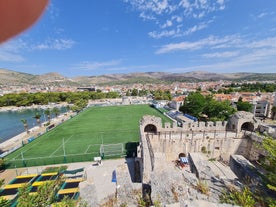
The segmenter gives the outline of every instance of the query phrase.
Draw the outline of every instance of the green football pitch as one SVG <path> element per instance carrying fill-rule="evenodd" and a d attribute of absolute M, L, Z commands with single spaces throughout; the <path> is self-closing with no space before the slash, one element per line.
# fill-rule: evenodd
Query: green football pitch
<path fill-rule="evenodd" d="M 100 156 L 104 159 L 119 156 L 124 156 L 131 152 L 135 151 L 139 137 L 139 122 L 143 115 L 153 115 L 161 117 L 163 122 L 171 122 L 171 120 L 166 117 L 161 113 L 148 105 L 130 105 L 126 106 L 93 107 L 89 108 L 36 139 L 32 142 L 5 157 L 8 168 L 54 164 L 69 162 L 91 161 L 95 157 Z"/>

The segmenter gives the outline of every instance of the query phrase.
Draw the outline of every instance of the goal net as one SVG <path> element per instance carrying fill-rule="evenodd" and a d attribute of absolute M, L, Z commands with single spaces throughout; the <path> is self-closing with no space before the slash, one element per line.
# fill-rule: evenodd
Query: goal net
<path fill-rule="evenodd" d="M 110 157 L 113 156 L 121 156 L 125 154 L 124 145 L 123 143 L 118 143 L 114 144 L 101 144 L 100 149 L 100 154 L 102 158 L 110 156 Z"/>

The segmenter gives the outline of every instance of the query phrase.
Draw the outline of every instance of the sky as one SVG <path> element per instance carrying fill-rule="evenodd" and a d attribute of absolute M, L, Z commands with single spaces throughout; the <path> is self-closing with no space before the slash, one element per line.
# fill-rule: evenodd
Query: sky
<path fill-rule="evenodd" d="M 33 74 L 42 74 L 50 72 L 57 72 L 67 77 L 86 76 L 95 76 L 107 74 L 122 74 L 140 72 L 159 72 L 182 73 L 194 71 L 205 71 L 218 73 L 255 72 L 276 73 L 276 0 L 270 0 L 122 0 L 51 0 L 47 8 L 40 19 L 29 29 L 9 41 L 0 44 L 0 68 L 8 69 Z"/>

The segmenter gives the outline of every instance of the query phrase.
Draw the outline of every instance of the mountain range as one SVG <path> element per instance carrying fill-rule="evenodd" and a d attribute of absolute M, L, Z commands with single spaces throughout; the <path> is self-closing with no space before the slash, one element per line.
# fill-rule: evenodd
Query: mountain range
<path fill-rule="evenodd" d="M 82 76 L 70 78 L 63 76 L 59 73 L 53 72 L 40 75 L 29 74 L 6 69 L 0 69 L 0 85 L 45 85 L 49 86 L 51 85 L 74 86 L 103 85 L 113 85 L 141 83 L 143 84 L 148 83 L 156 84 L 159 83 L 186 82 L 214 81 L 222 80 L 237 81 L 276 81 L 276 73 L 214 73 L 203 71 L 197 71 L 182 73 L 154 72 L 142 72 L 138 73 L 118 74 L 112 74 L 96 76 Z"/>

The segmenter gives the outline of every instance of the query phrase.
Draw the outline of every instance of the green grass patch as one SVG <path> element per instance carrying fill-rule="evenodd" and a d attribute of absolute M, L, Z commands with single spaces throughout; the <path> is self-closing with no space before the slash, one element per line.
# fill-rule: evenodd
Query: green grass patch
<path fill-rule="evenodd" d="M 171 120 L 161 114 L 161 113 L 147 105 L 129 105 L 127 106 L 91 107 L 69 120 L 65 122 L 43 135 L 37 139 L 5 157 L 6 163 L 9 168 L 41 165 L 65 163 L 70 162 L 90 161 L 94 159 L 95 156 L 101 156 L 100 151 L 100 147 L 102 143 L 106 144 L 111 144 L 122 143 L 124 154 L 119 155 L 121 156 L 128 153 L 127 151 L 136 146 L 135 143 L 139 141 L 139 122 L 143 115 L 153 115 L 161 117 L 163 122 L 171 122 Z M 120 152 L 120 146 L 113 147 L 107 147 L 105 152 L 108 156 L 108 151 L 119 150 Z M 114 153 L 110 152 L 110 157 L 114 157 Z"/>

